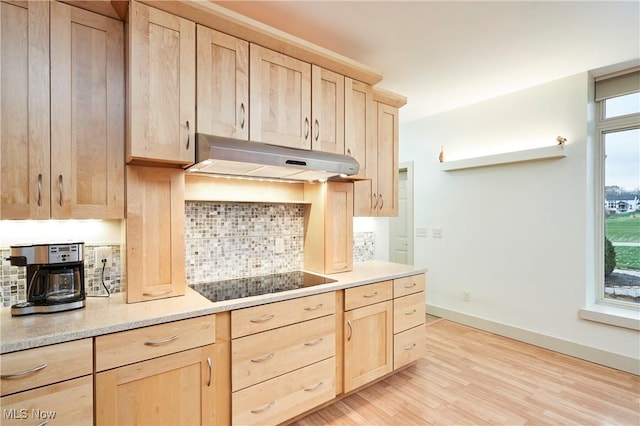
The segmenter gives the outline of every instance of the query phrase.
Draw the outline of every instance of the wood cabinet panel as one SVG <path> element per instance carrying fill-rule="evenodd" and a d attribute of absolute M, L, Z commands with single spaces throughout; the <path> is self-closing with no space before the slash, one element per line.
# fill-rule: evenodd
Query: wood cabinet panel
<path fill-rule="evenodd" d="M 0 398 L 0 405 L 3 411 L 2 425 L 19 425 L 32 424 L 45 425 L 93 425 L 93 376 L 87 376 L 50 385 Z"/>
<path fill-rule="evenodd" d="M 377 215 L 386 217 L 397 216 L 398 212 L 398 191 L 399 141 L 398 108 L 386 105 L 381 103 L 377 103 L 377 206 L 374 203 L 374 208 L 378 208 Z"/>
<path fill-rule="evenodd" d="M 215 340 L 215 315 L 199 317 L 100 336 L 95 338 L 96 358 L 96 371 L 101 371 L 193 348 L 213 344 Z"/>
<path fill-rule="evenodd" d="M 394 292 L 394 297 L 401 297 L 410 294 L 425 291 L 426 278 L 426 274 L 419 274 L 406 277 L 398 278 L 393 280 Z"/>
<path fill-rule="evenodd" d="M 376 115 L 372 87 L 367 84 L 356 81 L 350 78 L 345 78 L 345 154 L 354 157 L 360 165 L 359 173 L 351 177 L 361 179 L 374 179 L 377 160 L 377 155 L 375 133 L 375 125 Z M 368 205 L 372 205 L 371 201 Z"/>
<path fill-rule="evenodd" d="M 10 3 L 0 2 L 0 199 L 0 219 L 48 219 L 50 214 L 50 93 L 49 3 L 35 2 Z"/>
<path fill-rule="evenodd" d="M 247 140 L 249 135 L 249 47 L 247 42 L 197 24 L 197 122 L 198 132 L 208 134 Z"/>
<path fill-rule="evenodd" d="M 153 161 L 183 165 L 193 164 L 195 158 L 194 140 L 195 122 L 195 66 L 195 23 L 137 2 L 131 2 L 129 12 L 129 118 L 127 140 L 127 161 Z"/>
<path fill-rule="evenodd" d="M 345 310 L 347 311 L 361 307 L 392 299 L 393 295 L 393 285 L 391 280 L 377 283 L 345 289 Z"/>
<path fill-rule="evenodd" d="M 392 371 L 393 367 L 393 302 L 387 301 L 345 312 L 344 317 L 344 391 L 348 392 Z"/>
<path fill-rule="evenodd" d="M 422 292 L 394 299 L 394 334 L 425 323 L 425 306 L 426 304 L 424 292 Z"/>
<path fill-rule="evenodd" d="M 51 165 L 52 189 L 51 218 L 88 218 L 119 219 L 124 217 L 124 37 L 122 22 L 58 2 L 51 2 Z"/>
<path fill-rule="evenodd" d="M 335 394 L 335 358 L 330 358 L 234 393 L 232 397 L 233 412 L 232 423 L 239 425 L 251 425 L 278 424 L 334 398 Z"/>
<path fill-rule="evenodd" d="M 340 154 L 344 154 L 344 76 L 317 66 L 312 66 L 311 96 L 313 121 L 312 126 L 312 149 Z"/>
<path fill-rule="evenodd" d="M 127 303 L 181 295 L 185 293 L 184 186 L 184 171 L 180 169 L 153 167 L 127 166 L 127 205 L 126 238 Z"/>
<path fill-rule="evenodd" d="M 232 391 L 236 391 L 319 361 L 335 356 L 335 319 L 334 314 L 316 319 L 299 323 L 274 330 L 243 337 L 232 341 L 232 355 L 231 359 L 232 379 Z"/>
<path fill-rule="evenodd" d="M 334 314 L 336 310 L 334 292 L 329 292 L 320 294 L 309 296 L 242 309 L 232 311 L 231 316 L 232 338 L 236 338 L 292 324 L 299 322 Z"/>
<path fill-rule="evenodd" d="M 311 65 L 290 57 L 256 45 L 250 44 L 250 139 L 254 141 L 297 148 L 311 149 Z"/>
<path fill-rule="evenodd" d="M 93 373 L 93 345 L 92 338 L 68 342 L 0 355 L 0 375 L 17 375 L 13 377 L 3 377 L 0 382 L 2 396 L 25 390 L 34 388 Z"/>
<path fill-rule="evenodd" d="M 215 425 L 215 412 L 214 373 L 212 369 L 214 346 L 209 345 L 102 372 L 96 374 L 96 425 L 124 425 L 139 424 L 162 425 L 193 424 Z"/>
<path fill-rule="evenodd" d="M 425 329 L 424 325 L 421 325 L 402 332 L 394 336 L 394 370 L 402 367 L 410 363 L 419 359 L 425 352 Z"/>

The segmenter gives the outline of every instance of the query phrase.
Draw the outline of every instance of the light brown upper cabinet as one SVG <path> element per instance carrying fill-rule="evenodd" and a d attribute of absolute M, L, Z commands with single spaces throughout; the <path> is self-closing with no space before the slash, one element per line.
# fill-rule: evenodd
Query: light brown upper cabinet
<path fill-rule="evenodd" d="M 123 218 L 124 213 L 124 84 L 123 27 L 121 22 L 57 2 L 4 3 L 0 4 L 2 43 L 0 51 L 2 68 L 1 141 L 2 174 L 0 180 L 2 202 L 1 219 Z"/>
<path fill-rule="evenodd" d="M 311 149 L 311 65 L 307 63 L 254 44 L 250 44 L 250 139 L 254 141 L 297 148 Z"/>
<path fill-rule="evenodd" d="M 317 66 L 312 65 L 312 115 L 313 119 L 312 128 L 312 150 L 344 154 L 344 109 L 345 105 L 344 100 L 344 76 Z"/>
<path fill-rule="evenodd" d="M 203 133 L 246 140 L 249 136 L 249 47 L 248 42 L 197 24 L 197 131 Z"/>
<path fill-rule="evenodd" d="M 128 106 L 129 122 L 127 128 L 127 162 L 150 163 L 154 162 L 184 166 L 191 164 L 195 161 L 195 85 L 196 81 L 195 40 L 196 33 L 195 23 L 137 2 L 131 0 L 129 12 L 128 39 L 129 63 L 129 93 Z"/>
<path fill-rule="evenodd" d="M 359 173 L 351 177 L 361 179 L 371 179 L 374 167 L 376 163 L 375 136 L 375 104 L 373 101 L 373 93 L 370 85 L 356 81 L 350 78 L 345 78 L 345 154 L 354 157 L 358 162 L 360 166 Z"/>

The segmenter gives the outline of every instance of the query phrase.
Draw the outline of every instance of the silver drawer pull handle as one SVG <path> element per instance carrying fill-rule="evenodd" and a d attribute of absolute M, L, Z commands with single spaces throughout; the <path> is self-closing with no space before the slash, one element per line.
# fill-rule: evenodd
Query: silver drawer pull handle
<path fill-rule="evenodd" d="M 414 308 L 412 311 L 408 311 L 403 314 L 407 315 L 411 315 L 417 312 L 416 308 L 415 310 Z"/>
<path fill-rule="evenodd" d="M 322 303 L 319 304 L 311 307 L 307 307 L 303 309 L 306 311 L 313 311 L 318 309 L 324 306 L 323 305 Z"/>
<path fill-rule="evenodd" d="M 144 291 L 143 296 L 156 297 L 171 293 L 172 291 L 172 289 L 168 289 L 170 290 L 166 290 L 154 292 L 145 292 Z"/>
<path fill-rule="evenodd" d="M 316 341 L 306 342 L 304 344 L 304 346 L 314 346 L 318 344 L 323 341 L 323 338 L 321 337 L 315 340 Z"/>
<path fill-rule="evenodd" d="M 262 323 L 270 320 L 274 318 L 274 315 L 272 314 L 268 315 L 262 316 L 264 317 L 250 319 L 250 322 L 255 323 Z"/>
<path fill-rule="evenodd" d="M 251 359 L 251 362 L 257 363 L 266 361 L 272 358 L 275 354 L 275 352 L 272 352 L 267 355 L 263 357 Z"/>
<path fill-rule="evenodd" d="M 378 295 L 378 292 L 374 292 L 373 294 L 366 294 L 362 296 L 365 298 L 372 298 Z"/>
<path fill-rule="evenodd" d="M 13 379 L 21 377 L 41 370 L 47 367 L 46 363 L 17 373 L 6 374 L 0 375 L 0 379 Z"/>
<path fill-rule="evenodd" d="M 404 288 L 408 288 L 407 289 L 416 287 L 417 283 L 413 282 L 415 283 L 405 285 Z"/>
<path fill-rule="evenodd" d="M 267 406 L 259 409 L 253 409 L 252 408 L 251 413 L 256 414 L 261 413 L 271 408 L 275 405 L 275 401 L 271 401 Z"/>
<path fill-rule="evenodd" d="M 166 339 L 155 341 L 150 341 L 144 342 L 144 345 L 151 346 L 158 346 L 172 342 L 178 339 L 178 335 L 174 335 Z"/>
<path fill-rule="evenodd" d="M 415 348 L 416 347 L 416 343 L 414 343 L 410 345 L 404 347 L 404 350 L 411 350 Z"/>
<path fill-rule="evenodd" d="M 303 389 L 307 392 L 312 392 L 317 390 L 318 389 L 323 385 L 323 382 L 321 381 L 315 386 Z"/>
<path fill-rule="evenodd" d="M 44 426 L 48 424 L 49 422 L 48 418 L 47 420 L 45 420 L 37 424 L 36 426 Z"/>

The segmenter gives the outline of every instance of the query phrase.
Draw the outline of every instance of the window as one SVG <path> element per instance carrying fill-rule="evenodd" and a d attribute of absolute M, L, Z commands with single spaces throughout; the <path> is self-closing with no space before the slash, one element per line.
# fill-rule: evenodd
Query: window
<path fill-rule="evenodd" d="M 597 203 L 603 209 L 597 216 L 596 226 L 600 227 L 601 231 L 595 234 L 602 236 L 596 258 L 603 264 L 597 270 L 603 273 L 597 278 L 600 282 L 598 293 L 599 302 L 614 304 L 630 307 L 640 307 L 640 69 L 627 73 L 621 73 L 614 77 L 596 81 L 596 98 L 598 110 L 599 172 L 596 178 L 599 183 L 599 193 L 595 196 L 602 201 Z"/>

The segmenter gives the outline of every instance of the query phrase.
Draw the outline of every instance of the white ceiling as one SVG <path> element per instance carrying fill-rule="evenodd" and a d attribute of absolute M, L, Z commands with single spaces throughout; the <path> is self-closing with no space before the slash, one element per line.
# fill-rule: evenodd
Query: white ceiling
<path fill-rule="evenodd" d="M 640 56 L 640 0 L 621 1 L 358 1 L 215 1 L 233 10 L 370 66 L 383 74 L 384 79 L 378 86 L 408 96 L 408 103 L 401 111 L 401 121 L 407 121 L 470 104 L 552 80 L 613 64 L 637 60 Z"/>

